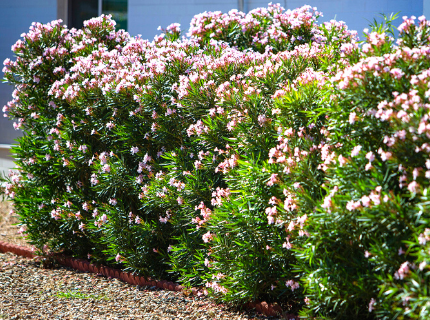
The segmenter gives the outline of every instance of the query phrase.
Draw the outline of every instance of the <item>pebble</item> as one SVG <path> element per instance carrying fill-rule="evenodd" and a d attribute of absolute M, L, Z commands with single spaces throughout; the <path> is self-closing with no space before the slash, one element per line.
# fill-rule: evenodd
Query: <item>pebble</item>
<path fill-rule="evenodd" d="M 8 253 L 0 253 L 0 319 L 126 319 L 181 319 L 185 320 L 210 319 L 227 319 L 231 320 L 254 319 L 280 319 L 273 317 L 267 317 L 252 311 L 243 311 L 232 309 L 222 305 L 217 305 L 207 298 L 201 297 L 186 296 L 182 293 L 163 290 L 156 288 L 132 286 L 117 279 L 109 279 L 90 273 L 85 273 L 62 267 L 55 267 L 48 269 L 44 269 L 35 261 Z"/>

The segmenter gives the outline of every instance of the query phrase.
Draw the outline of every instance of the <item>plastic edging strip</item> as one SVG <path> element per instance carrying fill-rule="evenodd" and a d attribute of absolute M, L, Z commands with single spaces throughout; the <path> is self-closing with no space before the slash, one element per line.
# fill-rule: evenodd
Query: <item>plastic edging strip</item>
<path fill-rule="evenodd" d="M 141 276 L 131 274 L 131 273 L 105 266 L 100 266 L 93 264 L 86 260 L 64 256 L 54 256 L 55 260 L 60 264 L 80 271 L 101 274 L 106 277 L 117 278 L 132 285 L 147 286 L 154 286 L 162 289 L 181 292 L 185 290 L 183 286 L 176 283 L 163 280 L 155 280 Z M 262 313 L 267 316 L 278 316 L 283 314 L 282 308 L 278 304 L 274 303 L 269 304 L 265 301 L 261 302 L 256 301 L 247 303 L 242 306 L 246 309 L 251 309 L 255 308 L 258 312 Z M 35 258 L 37 257 L 32 249 L 25 247 L 0 241 L 0 252 L 9 252 L 28 258 Z M 190 293 L 197 295 L 199 292 L 199 288 L 191 288 Z M 288 318 L 295 317 L 294 315 L 286 315 Z"/>

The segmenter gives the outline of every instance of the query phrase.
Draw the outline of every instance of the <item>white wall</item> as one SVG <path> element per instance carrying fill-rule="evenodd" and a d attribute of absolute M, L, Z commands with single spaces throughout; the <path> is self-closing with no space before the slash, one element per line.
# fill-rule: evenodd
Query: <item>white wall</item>
<path fill-rule="evenodd" d="M 14 163 L 13 162 L 14 160 L 10 152 L 10 150 L 8 146 L 4 145 L 0 145 L 0 174 L 6 174 L 10 171 L 8 170 L 14 167 Z"/>

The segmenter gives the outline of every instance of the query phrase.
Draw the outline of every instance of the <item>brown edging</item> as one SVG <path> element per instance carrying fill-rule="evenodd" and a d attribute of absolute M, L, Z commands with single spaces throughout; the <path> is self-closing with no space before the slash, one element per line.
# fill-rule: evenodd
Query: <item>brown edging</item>
<path fill-rule="evenodd" d="M 55 259 L 62 265 L 84 272 L 88 272 L 101 274 L 106 277 L 117 278 L 132 285 L 149 286 L 155 286 L 162 289 L 181 292 L 186 288 L 174 282 L 160 280 L 155 280 L 150 278 L 146 278 L 142 276 L 134 275 L 131 273 L 105 266 L 101 266 L 93 264 L 86 260 L 64 256 L 55 256 Z M 251 309 L 255 308 L 258 312 L 262 313 L 267 316 L 278 316 L 283 314 L 282 308 L 277 304 L 269 304 L 265 301 L 261 302 L 255 301 L 257 302 L 250 302 L 242 306 L 246 309 Z M 0 241 L 0 252 L 11 252 L 17 255 L 29 258 L 36 258 L 34 251 L 30 248 L 12 244 Z M 196 288 L 191 288 L 190 293 L 195 295 L 200 291 Z"/>

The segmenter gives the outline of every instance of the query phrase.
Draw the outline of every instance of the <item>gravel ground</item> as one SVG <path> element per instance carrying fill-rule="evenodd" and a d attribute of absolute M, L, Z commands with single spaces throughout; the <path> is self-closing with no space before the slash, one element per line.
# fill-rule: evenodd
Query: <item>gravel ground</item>
<path fill-rule="evenodd" d="M 24 258 L 8 253 L 0 254 L 0 319 L 191 319 L 276 319 L 272 317 L 267 317 L 251 312 L 242 312 L 230 310 L 207 299 L 184 295 L 183 293 L 167 291 L 156 288 L 132 286 L 117 279 L 110 279 L 96 274 L 79 272 L 69 268 L 59 267 L 44 269 L 33 260 Z"/>
<path fill-rule="evenodd" d="M 0 196 L 0 241 L 4 241 L 13 244 L 24 246 L 30 246 L 26 242 L 24 237 L 21 236 L 17 231 L 21 228 L 14 224 L 18 223 L 18 216 L 14 214 L 10 214 L 10 212 L 13 208 L 11 201 L 2 201 Z"/>
<path fill-rule="evenodd" d="M 209 299 L 191 296 L 187 296 L 183 293 L 163 290 L 153 287 L 143 287 L 133 286 L 116 279 L 106 278 L 100 275 L 80 272 L 66 267 L 58 266 L 48 269 L 42 268 L 40 264 L 33 260 L 17 256 L 10 253 L 0 253 L 0 319 L 174 319 L 280 319 L 273 317 L 267 317 L 252 311 L 240 311 L 228 308 L 222 305 L 217 305 Z M 0 201 L 0 241 L 29 247 L 24 237 L 17 233 L 20 227 L 12 224 L 18 223 L 18 216 L 9 213 L 13 207 L 11 202 L 5 201 Z"/>

